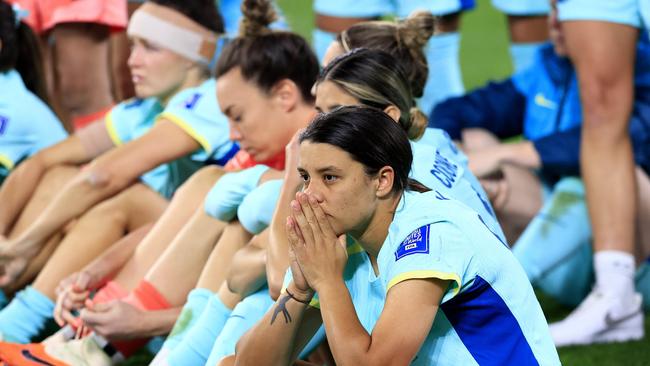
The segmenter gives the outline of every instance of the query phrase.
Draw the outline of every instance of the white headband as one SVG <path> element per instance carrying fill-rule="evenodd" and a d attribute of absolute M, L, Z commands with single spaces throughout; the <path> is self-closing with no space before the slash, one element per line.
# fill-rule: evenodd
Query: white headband
<path fill-rule="evenodd" d="M 189 59 L 206 65 L 210 64 L 216 51 L 217 35 L 181 13 L 167 7 L 148 2 L 138 9 L 132 16 L 129 22 L 127 32 L 129 36 L 136 36 L 166 48 Z"/>

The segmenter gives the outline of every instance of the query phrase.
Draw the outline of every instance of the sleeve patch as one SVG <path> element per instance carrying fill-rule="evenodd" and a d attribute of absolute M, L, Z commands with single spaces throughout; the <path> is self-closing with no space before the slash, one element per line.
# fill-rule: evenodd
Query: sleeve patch
<path fill-rule="evenodd" d="M 193 109 L 196 105 L 202 96 L 202 94 L 198 93 L 193 94 L 193 95 L 183 102 L 183 106 L 187 109 Z"/>
<path fill-rule="evenodd" d="M 395 253 L 395 259 L 396 261 L 406 256 L 417 253 L 429 253 L 429 237 L 430 225 L 426 225 L 419 228 L 409 234 L 406 238 L 400 245 Z"/>
<path fill-rule="evenodd" d="M 0 135 L 2 135 L 5 133 L 7 124 L 8 124 L 9 120 L 9 118 L 8 117 L 0 116 Z"/>

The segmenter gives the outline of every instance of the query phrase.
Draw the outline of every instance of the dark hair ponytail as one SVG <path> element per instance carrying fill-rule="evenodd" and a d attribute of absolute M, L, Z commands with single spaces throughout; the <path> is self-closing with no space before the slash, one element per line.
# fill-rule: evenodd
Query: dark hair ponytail
<path fill-rule="evenodd" d="M 319 71 L 319 66 L 316 57 L 305 39 L 294 33 L 282 31 L 273 31 L 267 27 L 275 19 L 276 15 L 272 5 L 269 0 L 243 0 L 242 5 L 243 18 L 240 27 L 240 36 L 231 41 L 223 50 L 216 65 L 216 76 L 220 77 L 235 68 L 239 68 L 244 79 L 253 83 L 266 93 L 270 92 L 277 82 L 286 79 L 293 81 L 299 89 L 303 100 L 307 102 L 312 102 L 314 98 L 310 93 Z"/>
<path fill-rule="evenodd" d="M 378 173 L 381 168 L 389 166 L 394 170 L 395 176 L 392 191 L 399 194 L 405 190 L 426 191 L 430 190 L 420 183 L 409 178 L 413 157 L 411 148 L 407 134 L 395 121 L 382 111 L 375 108 L 363 106 L 345 106 L 337 108 L 330 112 L 318 115 L 300 136 L 300 142 L 307 141 L 318 143 L 323 143 L 335 146 L 348 153 L 356 161 L 363 165 L 367 175 L 372 176 Z"/>
<path fill-rule="evenodd" d="M 15 69 L 19 72 L 27 88 L 41 99 L 47 103 L 48 100 L 42 59 L 40 50 L 38 40 L 29 26 L 20 21 L 16 26 L 16 16 L 11 5 L 4 1 L 0 1 L 0 39 L 2 43 L 0 51 L 0 72 L 4 72 Z"/>

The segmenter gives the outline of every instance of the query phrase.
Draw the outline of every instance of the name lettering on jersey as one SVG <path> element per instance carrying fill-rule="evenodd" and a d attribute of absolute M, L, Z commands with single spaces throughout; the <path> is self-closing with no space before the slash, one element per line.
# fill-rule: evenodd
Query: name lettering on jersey
<path fill-rule="evenodd" d="M 452 163 L 446 158 L 437 150 L 433 168 L 430 172 L 447 188 L 451 188 L 456 180 L 458 172 L 458 166 Z"/>
<path fill-rule="evenodd" d="M 436 190 L 435 193 L 436 194 L 435 197 L 439 200 L 449 200 L 449 198 L 445 197 L 443 194 Z"/>
<path fill-rule="evenodd" d="M 7 125 L 9 121 L 9 118 L 4 116 L 0 116 L 0 135 L 2 135 L 5 133 Z"/>
<path fill-rule="evenodd" d="M 196 93 L 194 94 L 184 102 L 184 107 L 187 109 L 193 109 L 196 105 L 199 100 L 202 96 L 202 94 L 198 93 Z"/>
<path fill-rule="evenodd" d="M 419 228 L 414 231 L 408 235 L 400 245 L 395 253 L 396 261 L 406 256 L 417 253 L 429 253 L 429 235 L 430 225 L 426 225 Z"/>

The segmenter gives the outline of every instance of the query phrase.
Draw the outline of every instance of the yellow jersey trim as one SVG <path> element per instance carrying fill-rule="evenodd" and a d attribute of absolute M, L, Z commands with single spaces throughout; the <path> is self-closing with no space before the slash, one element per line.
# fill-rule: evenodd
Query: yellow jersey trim
<path fill-rule="evenodd" d="M 204 150 L 208 155 L 212 150 L 211 145 L 205 137 L 200 134 L 190 125 L 179 117 L 173 114 L 168 112 L 164 112 L 158 116 L 157 120 L 165 119 L 177 125 L 198 142 Z"/>
<path fill-rule="evenodd" d="M 361 245 L 357 242 L 355 240 L 354 244 L 347 246 L 347 252 L 348 256 L 350 256 L 354 254 L 360 253 L 365 251 Z"/>
<path fill-rule="evenodd" d="M 413 279 L 422 279 L 435 278 L 443 280 L 448 280 L 454 282 L 456 285 L 453 290 L 453 296 L 457 295 L 460 289 L 461 285 L 460 277 L 454 273 L 449 273 L 436 271 L 424 270 L 419 270 L 417 271 L 413 271 L 400 274 L 393 278 L 389 283 L 387 287 L 387 292 L 392 287 L 397 284 L 406 280 Z"/>
<path fill-rule="evenodd" d="M 114 124 L 113 116 L 112 112 L 110 112 L 106 115 L 105 120 L 105 124 L 110 137 L 113 142 L 116 146 L 122 145 L 123 143 L 118 134 Z"/>
<path fill-rule="evenodd" d="M 8 156 L 4 155 L 0 155 L 0 165 L 1 165 L 5 166 L 8 170 L 12 170 L 13 169 L 15 164 L 14 163 Z"/>

